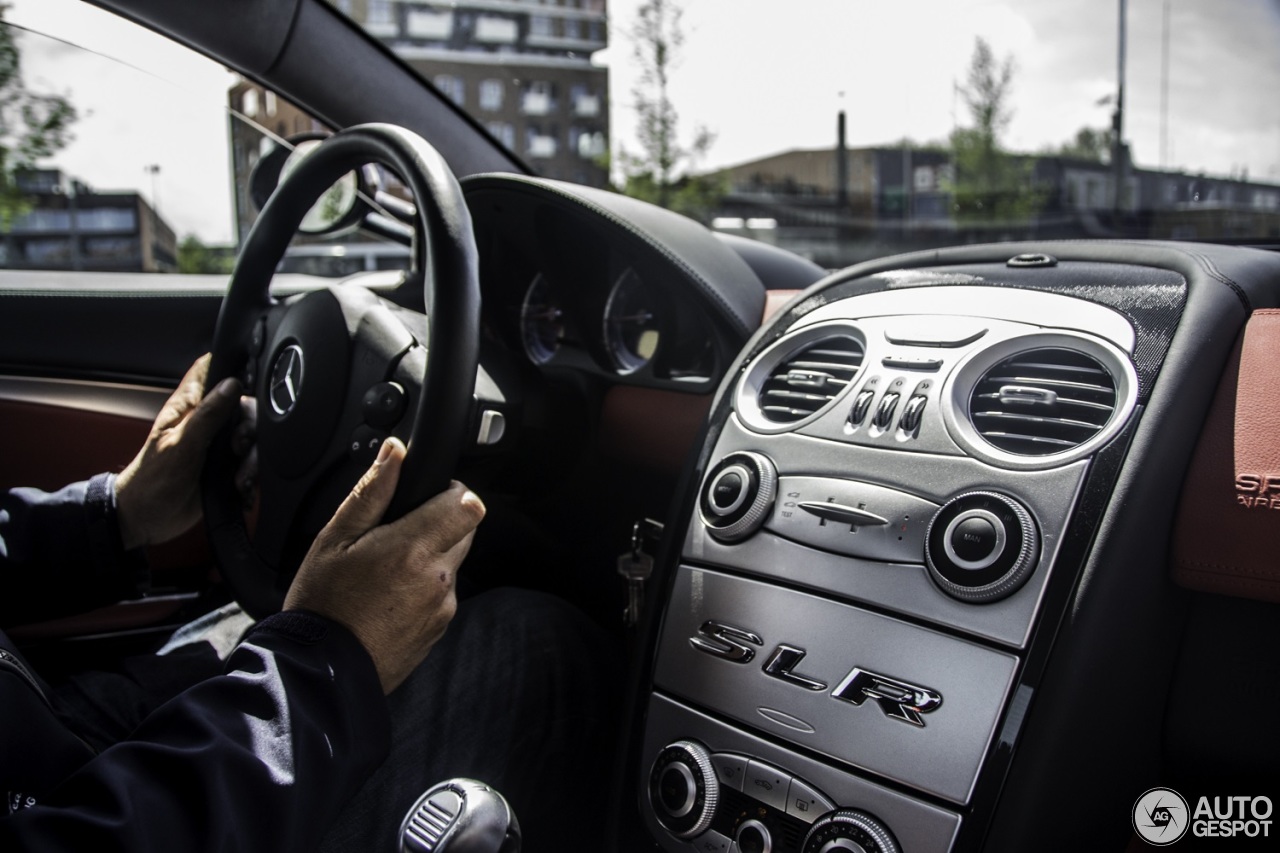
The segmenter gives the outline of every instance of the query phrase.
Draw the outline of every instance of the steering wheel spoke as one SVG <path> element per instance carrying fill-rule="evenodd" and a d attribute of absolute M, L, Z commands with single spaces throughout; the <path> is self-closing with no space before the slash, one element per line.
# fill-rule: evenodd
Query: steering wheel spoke
<path fill-rule="evenodd" d="M 260 505 L 255 535 L 249 538 L 231 480 L 234 469 L 227 440 L 214 443 L 202 484 L 215 560 L 240 602 L 255 617 L 275 611 L 310 542 L 390 435 L 408 438 L 409 450 L 388 519 L 396 518 L 445 488 L 466 440 L 477 373 L 479 326 L 479 291 L 476 253 L 469 215 L 457 183 L 439 155 L 415 133 L 387 125 L 364 125 L 339 133 L 309 153 L 289 175 L 263 209 L 241 252 L 215 331 L 209 387 L 229 375 L 243 375 L 257 396 Z M 431 309 L 424 326 L 420 315 L 412 315 L 407 329 L 401 312 L 368 290 L 348 284 L 320 289 L 278 304 L 268 294 L 272 273 L 303 216 L 337 178 L 372 161 L 390 167 L 414 194 L 418 235 L 424 247 L 422 302 Z M 428 342 L 433 358 L 424 359 Z"/>

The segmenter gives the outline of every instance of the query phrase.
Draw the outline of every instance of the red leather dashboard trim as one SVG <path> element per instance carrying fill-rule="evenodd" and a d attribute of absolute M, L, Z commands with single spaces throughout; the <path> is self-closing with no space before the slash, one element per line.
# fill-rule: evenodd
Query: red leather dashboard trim
<path fill-rule="evenodd" d="M 766 292 L 766 299 L 762 315 L 761 326 L 801 291 L 796 289 L 788 290 L 770 290 Z"/>
<path fill-rule="evenodd" d="M 700 428 L 710 410 L 712 395 L 697 395 L 631 386 L 613 386 L 605 395 L 602 417 L 602 449 L 611 455 L 639 464 L 672 473 L 680 470 L 697 437 Z"/>
<path fill-rule="evenodd" d="M 1280 311 L 1262 310 L 1253 313 L 1226 367 L 1184 484 L 1173 540 L 1173 576 L 1176 583 L 1193 590 L 1280 603 Z"/>

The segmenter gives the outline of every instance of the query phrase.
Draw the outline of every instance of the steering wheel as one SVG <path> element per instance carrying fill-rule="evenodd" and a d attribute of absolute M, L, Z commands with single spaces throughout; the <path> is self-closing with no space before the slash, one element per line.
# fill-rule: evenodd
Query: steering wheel
<path fill-rule="evenodd" d="M 316 534 L 376 455 L 381 441 L 392 434 L 407 440 L 408 452 L 387 521 L 407 512 L 448 486 L 470 422 L 477 369 L 480 303 L 477 254 L 470 216 L 458 183 L 441 156 L 419 135 L 389 124 L 366 124 L 336 133 L 301 160 L 272 195 L 246 239 L 217 319 L 206 391 L 228 376 L 237 376 L 257 400 L 260 502 L 252 538 L 233 479 L 236 466 L 228 428 L 213 442 L 202 477 L 204 512 L 215 561 L 240 604 L 256 618 L 279 610 L 292 577 Z M 390 168 L 411 192 L 415 202 L 426 317 L 396 306 L 361 286 L 342 283 L 279 302 L 269 292 L 273 274 L 297 227 L 316 201 L 340 177 L 371 162 Z"/>

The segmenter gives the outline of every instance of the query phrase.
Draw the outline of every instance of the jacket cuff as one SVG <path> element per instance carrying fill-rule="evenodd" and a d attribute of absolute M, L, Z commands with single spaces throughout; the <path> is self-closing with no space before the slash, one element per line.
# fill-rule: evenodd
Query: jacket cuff
<path fill-rule="evenodd" d="M 391 716 L 376 668 L 368 651 L 352 632 L 340 623 L 310 611 L 292 610 L 277 613 L 262 619 L 249 628 L 241 642 L 281 650 L 287 645 L 293 648 L 291 655 L 299 664 L 327 671 L 325 681 L 335 685 L 341 706 L 345 708 L 346 725 L 359 734 L 353 738 L 360 743 L 360 750 L 372 763 L 370 770 L 383 760 L 390 748 L 391 736 Z M 235 658 L 234 654 L 228 663 L 230 669 Z"/>
<path fill-rule="evenodd" d="M 261 642 L 265 635 L 274 635 L 302 646 L 321 646 L 324 653 L 343 663 L 347 671 L 345 675 L 363 692 L 374 693 L 383 700 L 380 704 L 385 707 L 380 678 L 369 652 L 354 634 L 339 622 L 308 610 L 289 610 L 276 613 L 253 624 L 242 639 Z"/>
<path fill-rule="evenodd" d="M 85 516 L 92 561 L 100 576 L 105 577 L 113 575 L 118 577 L 120 598 L 139 598 L 150 588 L 150 572 L 143 548 L 126 551 L 123 546 L 119 525 L 116 497 L 116 476 L 113 472 L 95 475 L 87 482 L 84 506 Z"/>

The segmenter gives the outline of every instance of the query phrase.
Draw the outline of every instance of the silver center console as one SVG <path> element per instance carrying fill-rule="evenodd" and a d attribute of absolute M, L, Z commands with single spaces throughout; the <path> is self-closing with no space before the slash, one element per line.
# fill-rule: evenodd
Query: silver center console
<path fill-rule="evenodd" d="M 1120 432 L 1136 409 L 1135 332 L 1123 315 L 1100 305 L 1052 293 L 953 284 L 884 291 L 827 302 L 801 317 L 743 367 L 732 390 L 732 410 L 716 435 L 662 618 L 638 779 L 641 813 L 653 837 L 668 851 L 767 853 L 946 851 L 954 844 L 994 746 L 1021 717 L 1017 680 L 1067 526 L 1094 455 Z"/>

